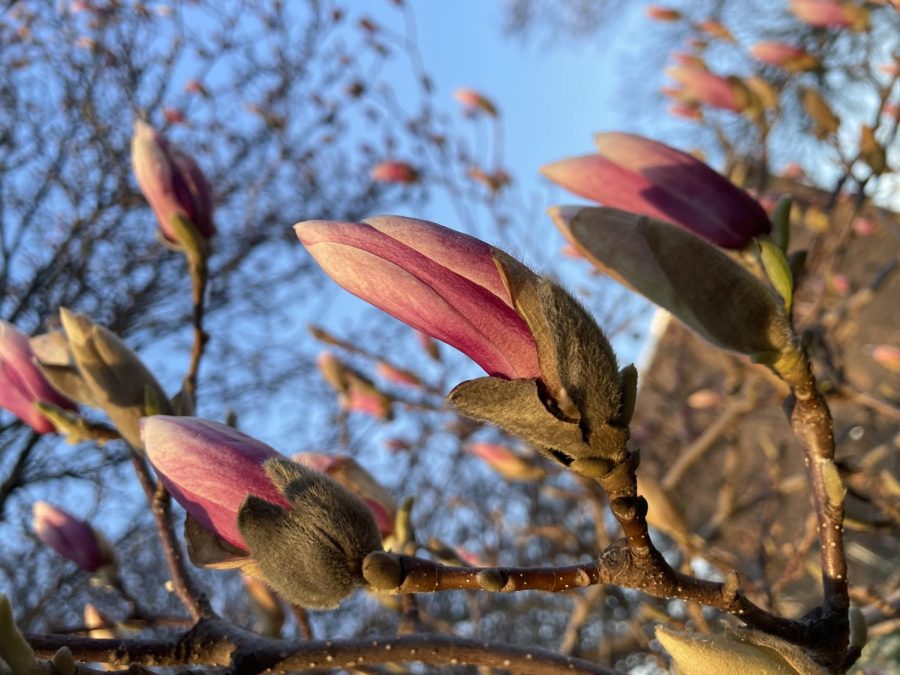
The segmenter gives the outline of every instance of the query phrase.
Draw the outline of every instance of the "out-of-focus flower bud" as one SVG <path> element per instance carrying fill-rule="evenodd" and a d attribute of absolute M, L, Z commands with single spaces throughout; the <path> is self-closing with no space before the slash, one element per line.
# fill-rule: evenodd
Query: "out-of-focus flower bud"
<path fill-rule="evenodd" d="M 845 0 L 789 0 L 790 10 L 798 20 L 811 26 L 821 28 L 837 27 L 846 28 L 856 31 L 863 31 L 868 28 L 870 18 L 868 10 L 861 6 Z"/>
<path fill-rule="evenodd" d="M 340 405 L 344 410 L 364 413 L 379 419 L 387 420 L 392 418 L 391 398 L 381 391 L 367 378 L 339 360 L 329 352 L 323 352 L 318 359 L 318 365 L 324 379 L 338 392 Z"/>
<path fill-rule="evenodd" d="M 672 8 L 659 5 L 650 5 L 645 8 L 645 15 L 654 20 L 662 22 L 673 22 L 682 18 L 682 14 L 677 10 Z"/>
<path fill-rule="evenodd" d="M 718 21 L 713 19 L 707 19 L 697 23 L 697 28 L 702 32 L 712 37 L 728 42 L 734 42 L 734 38 L 730 30 L 725 25 Z"/>
<path fill-rule="evenodd" d="M 800 72 L 815 69 L 819 64 L 818 59 L 804 49 L 786 43 L 773 41 L 764 41 L 754 44 L 749 50 L 751 55 L 759 61 L 794 72 Z"/>
<path fill-rule="evenodd" d="M 145 415 L 148 395 L 159 412 L 170 412 L 170 403 L 156 379 L 135 354 L 129 350 L 115 334 L 80 314 L 61 308 L 60 318 L 68 343 L 68 350 L 74 363 L 74 369 L 57 365 L 57 372 L 62 368 L 58 382 L 73 386 L 64 393 L 74 396 L 86 391 L 87 397 L 78 403 L 102 407 L 125 440 L 135 448 L 140 448 L 139 419 Z M 57 382 L 52 367 L 44 371 Z"/>
<path fill-rule="evenodd" d="M 353 458 L 345 455 L 329 455 L 305 452 L 296 455 L 292 458 L 300 464 L 314 470 L 327 475 L 363 501 L 370 510 L 382 536 L 386 537 L 393 533 L 397 507 L 396 503 L 389 491 L 385 488 Z"/>
<path fill-rule="evenodd" d="M 415 330 L 416 339 L 422 348 L 433 361 L 440 361 L 441 359 L 438 343 L 427 334 L 419 330 Z"/>
<path fill-rule="evenodd" d="M 703 119 L 703 114 L 700 106 L 680 103 L 676 103 L 669 106 L 669 111 L 673 116 L 692 121 L 698 121 Z"/>
<path fill-rule="evenodd" d="M 900 348 L 892 345 L 885 344 L 875 345 L 871 353 L 873 359 L 883 367 L 892 372 L 900 374 Z"/>
<path fill-rule="evenodd" d="M 186 509 L 193 522 L 223 540 L 238 552 L 248 551 L 254 562 L 243 569 L 263 578 L 286 599 L 301 606 L 320 609 L 332 608 L 362 583 L 362 561 L 368 553 L 381 549 L 381 539 L 370 510 L 356 497 L 329 478 L 286 459 L 270 447 L 225 425 L 202 419 L 158 415 L 141 420 L 142 436 L 148 457 L 172 496 Z"/>
<path fill-rule="evenodd" d="M 750 355 L 779 354 L 790 345 L 791 330 L 782 304 L 766 286 L 743 267 L 719 250 L 692 234 L 667 223 L 608 208 L 588 208 L 567 206 L 550 209 L 550 215 L 567 239 L 577 247 L 597 266 L 673 314 L 708 340 L 724 348 Z"/>
<path fill-rule="evenodd" d="M 541 168 L 542 173 L 551 180 L 574 193 L 608 206 L 675 223 L 722 247 L 740 249 L 747 245 L 752 238 L 768 232 L 771 226 L 765 211 L 752 197 L 702 162 L 689 155 L 661 143 L 636 135 L 624 133 L 602 133 L 595 136 L 599 154 L 565 159 Z"/>
<path fill-rule="evenodd" d="M 665 69 L 666 74 L 681 85 L 680 96 L 684 101 L 706 105 L 735 112 L 742 112 L 748 105 L 748 94 L 745 86 L 741 80 L 735 77 L 724 77 L 700 68 L 688 66 L 676 66 Z"/>
<path fill-rule="evenodd" d="M 418 376 L 411 372 L 393 365 L 380 359 L 376 365 L 376 371 L 380 377 L 396 384 L 413 387 L 418 387 L 422 385 L 422 381 Z"/>
<path fill-rule="evenodd" d="M 55 390 L 44 376 L 34 361 L 34 355 L 27 336 L 10 323 L 0 320 L 0 407 L 10 411 L 39 434 L 54 432 L 54 425 L 36 408 L 36 403 L 43 401 L 68 410 L 75 410 L 74 403 Z"/>
<path fill-rule="evenodd" d="M 141 190 L 156 215 L 162 233 L 169 242 L 187 246 L 185 241 L 180 241 L 174 219 L 179 217 L 191 223 L 201 237 L 208 240 L 215 233 L 211 189 L 195 160 L 139 118 L 135 122 L 131 148 L 133 168 Z"/>
<path fill-rule="evenodd" d="M 108 565 L 113 565 L 115 561 L 110 547 L 88 523 L 47 502 L 40 501 L 33 504 L 33 527 L 38 538 L 45 544 L 56 550 L 59 554 L 75 563 L 82 570 L 93 573 Z"/>
<path fill-rule="evenodd" d="M 602 332 L 582 307 L 555 283 L 539 277 L 508 255 L 480 241 L 430 222 L 387 215 L 358 223 L 311 221 L 295 226 L 298 236 L 326 272 L 346 289 L 414 327 L 451 344 L 470 356 L 492 376 L 458 384 L 448 398 L 463 415 L 492 422 L 542 448 L 548 456 L 567 466 L 577 459 L 599 457 L 614 464 L 624 458 L 628 423 L 621 420 L 621 384 L 613 352 Z"/>
<path fill-rule="evenodd" d="M 686 401 L 689 407 L 696 409 L 705 409 L 714 408 L 722 404 L 723 400 L 722 394 L 714 390 L 707 388 L 703 388 L 695 391 L 689 395 Z"/>
<path fill-rule="evenodd" d="M 802 90 L 802 103 L 805 110 L 813 122 L 813 132 L 816 137 L 820 139 L 825 139 L 834 134 L 838 131 L 840 124 L 840 118 L 834 114 L 830 107 L 818 91 L 811 88 L 806 88 Z"/>
<path fill-rule="evenodd" d="M 91 603 L 86 603 L 83 609 L 83 614 L 84 624 L 88 631 L 88 636 L 94 639 L 116 639 L 116 634 L 114 630 L 115 622 L 109 617 L 104 614 Z"/>
<path fill-rule="evenodd" d="M 465 88 L 461 88 L 454 91 L 454 97 L 459 103 L 463 105 L 467 114 L 472 115 L 480 113 L 484 113 L 492 117 L 498 116 L 498 111 L 494 103 L 489 99 L 480 93 L 472 89 Z"/>
<path fill-rule="evenodd" d="M 546 474 L 545 470 L 541 467 L 514 452 L 509 448 L 503 445 L 485 442 L 477 442 L 466 445 L 466 450 L 482 460 L 504 478 L 510 481 L 535 481 L 544 478 Z"/>
<path fill-rule="evenodd" d="M 373 181 L 388 183 L 415 184 L 419 179 L 419 172 L 409 164 L 405 162 L 393 160 L 388 160 L 379 163 L 372 168 L 370 175 Z"/>
<path fill-rule="evenodd" d="M 861 128 L 859 153 L 861 157 L 869 166 L 874 175 L 879 175 L 888 169 L 886 150 L 878 141 L 875 137 L 874 130 L 871 126 L 863 124 Z"/>

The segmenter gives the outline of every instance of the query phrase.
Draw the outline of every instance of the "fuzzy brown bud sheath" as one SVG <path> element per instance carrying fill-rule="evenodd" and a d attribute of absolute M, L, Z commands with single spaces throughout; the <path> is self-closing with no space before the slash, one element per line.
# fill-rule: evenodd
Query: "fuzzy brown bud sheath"
<path fill-rule="evenodd" d="M 465 416 L 490 421 L 542 448 L 550 457 L 569 466 L 575 458 L 602 457 L 617 462 L 623 458 L 627 427 L 621 420 L 621 385 L 614 355 L 605 337 L 584 309 L 554 282 L 540 277 L 508 255 L 479 240 L 427 221 L 383 215 L 360 223 L 312 221 L 295 226 L 299 237 L 326 272 L 346 289 L 405 322 L 462 350 L 486 370 L 490 376 L 462 383 L 447 398 Z"/>
<path fill-rule="evenodd" d="M 253 558 L 245 570 L 259 576 L 291 603 L 315 609 L 333 608 L 363 582 L 361 571 L 363 558 L 372 551 L 381 550 L 381 537 L 369 509 L 355 496 L 325 476 L 286 459 L 274 449 L 226 425 L 195 418 L 156 416 L 142 420 L 142 434 L 148 457 L 174 498 L 186 509 L 193 522 L 225 541 L 221 548 Z"/>

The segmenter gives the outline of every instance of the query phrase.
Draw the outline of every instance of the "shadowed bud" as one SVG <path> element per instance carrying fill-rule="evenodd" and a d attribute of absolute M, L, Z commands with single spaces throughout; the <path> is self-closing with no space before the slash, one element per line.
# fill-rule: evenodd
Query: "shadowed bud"
<path fill-rule="evenodd" d="M 378 182 L 391 183 L 412 184 L 418 182 L 419 178 L 419 172 L 407 163 L 401 161 L 389 160 L 375 165 L 372 169 L 370 175 L 373 180 Z"/>
<path fill-rule="evenodd" d="M 33 505 L 33 526 L 37 537 L 64 557 L 72 561 L 83 570 L 92 573 L 115 562 L 108 544 L 103 541 L 95 530 L 86 522 L 53 505 L 40 500 Z"/>
<path fill-rule="evenodd" d="M 602 133 L 595 136 L 599 154 L 565 159 L 541 168 L 546 177 L 570 191 L 607 206 L 675 223 L 713 243 L 726 248 L 742 249 L 753 237 L 769 232 L 770 224 L 766 213 L 756 200 L 705 164 L 690 155 L 653 140 L 627 133 Z"/>
<path fill-rule="evenodd" d="M 492 117 L 498 116 L 498 111 L 494 103 L 489 99 L 475 90 L 466 88 L 459 88 L 454 93 L 454 98 L 463 105 L 466 114 L 475 115 L 482 112 Z"/>
<path fill-rule="evenodd" d="M 361 499 L 369 508 L 383 538 L 393 533 L 397 506 L 390 492 L 385 488 L 353 458 L 345 455 L 329 455 L 318 453 L 304 452 L 293 456 L 294 461 L 313 470 L 327 475 L 343 487 Z"/>
<path fill-rule="evenodd" d="M 492 247 L 476 239 L 430 222 L 396 216 L 379 216 L 357 223 L 330 221 L 308 221 L 294 226 L 299 238 L 326 273 L 345 289 L 420 331 L 445 342 L 465 353 L 490 374 L 510 378 L 535 376 L 539 372 L 536 349 L 527 324 L 516 312 L 492 258 Z"/>
<path fill-rule="evenodd" d="M 840 125 L 840 118 L 833 111 L 819 92 L 811 88 L 806 88 L 802 90 L 802 102 L 804 109 L 813 122 L 813 133 L 819 139 L 825 139 L 837 132 Z"/>
<path fill-rule="evenodd" d="M 782 42 L 768 41 L 755 43 L 749 50 L 751 55 L 759 61 L 794 72 L 806 71 L 816 68 L 819 63 L 817 58 L 803 49 Z"/>
<path fill-rule="evenodd" d="M 332 608 L 362 583 L 361 568 L 364 555 L 381 548 L 380 534 L 367 506 L 331 479 L 288 460 L 270 447 L 223 424 L 196 418 L 156 416 L 141 420 L 142 434 L 148 457 L 171 494 L 189 513 L 186 532 L 193 522 L 222 540 L 238 554 L 248 550 L 254 564 L 244 568 L 261 577 L 288 601 L 309 608 Z"/>
<path fill-rule="evenodd" d="M 482 460 L 504 478 L 510 481 L 532 481 L 539 480 L 545 477 L 546 473 L 542 467 L 515 453 L 507 447 L 502 445 L 484 442 L 477 442 L 466 445 L 466 450 Z"/>
<path fill-rule="evenodd" d="M 80 402 L 102 408 L 127 442 L 135 448 L 141 448 L 138 420 L 147 413 L 145 408 L 149 394 L 155 401 L 155 406 L 163 413 L 170 413 L 170 404 L 164 392 L 154 376 L 131 350 L 112 332 L 80 314 L 61 308 L 60 319 L 68 341 L 68 348 L 85 389 L 89 392 L 89 399 Z"/>
<path fill-rule="evenodd" d="M 811 26 L 821 28 L 835 27 L 850 28 L 855 31 L 865 31 L 869 25 L 869 12 L 865 8 L 845 0 L 789 0 L 790 10 L 798 20 Z"/>
<path fill-rule="evenodd" d="M 569 241 L 581 250 L 595 265 L 673 314 L 708 340 L 724 348 L 750 355 L 781 352 L 789 343 L 791 332 L 782 304 L 766 286 L 743 267 L 719 250 L 692 234 L 666 223 L 608 208 L 586 208 L 567 206 L 550 209 L 551 217 Z"/>
<path fill-rule="evenodd" d="M 280 637 L 285 618 L 284 610 L 278 598 L 265 582 L 243 573 L 242 578 L 249 601 L 250 607 L 256 621 L 255 631 L 269 637 Z"/>
<path fill-rule="evenodd" d="M 213 209 L 210 187 L 196 162 L 188 155 L 145 122 L 139 119 L 135 121 L 131 148 L 133 168 L 140 188 L 155 214 L 164 237 L 170 242 L 182 244 L 173 226 L 173 218 L 180 217 L 190 222 L 203 239 L 209 239 L 216 232 L 212 217 Z"/>
<path fill-rule="evenodd" d="M 34 355 L 27 336 L 10 323 L 0 320 L 0 407 L 10 411 L 35 431 L 40 434 L 54 432 L 54 425 L 38 409 L 35 404 L 42 401 L 70 410 L 75 410 L 75 404 L 54 389 L 34 362 Z"/>

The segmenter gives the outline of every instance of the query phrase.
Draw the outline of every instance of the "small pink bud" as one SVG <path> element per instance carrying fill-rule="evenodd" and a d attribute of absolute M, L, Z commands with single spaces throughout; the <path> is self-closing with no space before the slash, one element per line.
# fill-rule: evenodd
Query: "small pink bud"
<path fill-rule="evenodd" d="M 495 118 L 499 113 L 494 103 L 489 99 L 480 93 L 472 89 L 464 88 L 459 88 L 454 93 L 454 97 L 459 103 L 463 105 L 467 114 L 474 115 L 480 112 Z"/>
<path fill-rule="evenodd" d="M 669 111 L 673 116 L 692 121 L 702 120 L 703 114 L 699 106 L 688 104 L 676 103 L 669 106 Z"/>
<path fill-rule="evenodd" d="M 35 404 L 41 401 L 69 410 L 75 410 L 75 404 L 57 392 L 49 383 L 34 362 L 34 356 L 27 336 L 10 323 L 0 320 L 0 407 L 10 411 L 39 434 L 49 433 L 55 430 L 53 424 L 41 414 Z"/>
<path fill-rule="evenodd" d="M 712 19 L 707 19 L 697 23 L 697 28 L 702 32 L 712 37 L 720 39 L 727 42 L 734 42 L 734 37 L 728 28 L 720 22 Z"/>
<path fill-rule="evenodd" d="M 848 28 L 858 31 L 865 30 L 869 24 L 869 14 L 865 8 L 844 0 L 789 0 L 790 10 L 798 20 L 811 26 L 821 28 L 835 27 Z"/>
<path fill-rule="evenodd" d="M 483 442 L 475 442 L 466 446 L 467 451 L 481 459 L 505 479 L 512 481 L 532 481 L 542 479 L 546 474 L 543 468 L 517 454 L 505 446 L 499 444 Z"/>
<path fill-rule="evenodd" d="M 156 215 L 162 233 L 169 241 L 178 242 L 172 225 L 174 217 L 181 217 L 189 220 L 204 238 L 209 239 L 215 231 L 212 215 L 213 210 L 210 187 L 199 167 L 193 159 L 142 120 L 135 120 L 131 149 L 133 169 L 142 192 Z"/>
<path fill-rule="evenodd" d="M 843 274 L 834 274 L 829 279 L 829 285 L 834 292 L 839 295 L 847 295 L 850 290 L 850 282 L 848 277 Z"/>
<path fill-rule="evenodd" d="M 781 177 L 791 180 L 802 180 L 806 178 L 806 173 L 803 167 L 799 164 L 795 162 L 790 162 L 784 166 L 781 172 Z"/>
<path fill-rule="evenodd" d="M 273 448 L 226 425 L 198 418 L 157 415 L 141 419 L 141 437 L 150 462 L 173 497 L 195 519 L 206 528 L 240 549 L 248 550 L 236 524 L 238 511 L 246 496 L 252 495 L 287 510 L 291 505 L 267 476 L 262 465 L 267 459 L 283 457 Z"/>
<path fill-rule="evenodd" d="M 169 124 L 183 124 L 187 121 L 184 115 L 180 110 L 173 108 L 166 108 L 163 110 L 163 114 L 166 120 Z"/>
<path fill-rule="evenodd" d="M 370 175 L 373 181 L 390 183 L 413 184 L 419 181 L 419 172 L 407 163 L 400 161 L 388 160 L 375 165 L 371 171 Z"/>
<path fill-rule="evenodd" d="M 384 361 L 379 361 L 376 366 L 376 371 L 381 378 L 397 384 L 414 387 L 419 387 L 422 383 L 421 379 L 413 373 L 407 370 L 396 367 Z"/>
<path fill-rule="evenodd" d="M 682 18 L 681 12 L 672 8 L 659 5 L 650 5 L 646 7 L 645 12 L 646 16 L 654 20 L 662 22 L 673 22 Z"/>
<path fill-rule="evenodd" d="M 895 373 L 900 373 L 900 348 L 892 345 L 880 344 L 873 348 L 871 354 L 873 359 L 883 367 L 888 370 Z"/>
<path fill-rule="evenodd" d="M 727 248 L 742 249 L 753 237 L 769 232 L 771 225 L 765 212 L 756 200 L 705 164 L 690 155 L 653 140 L 627 133 L 602 133 L 595 136 L 599 154 L 565 159 L 541 168 L 543 175 L 572 192 L 607 206 L 675 223 L 715 244 Z"/>
<path fill-rule="evenodd" d="M 530 329 L 516 311 L 494 261 L 492 247 L 474 238 L 427 221 L 395 216 L 379 216 L 357 223 L 330 221 L 308 221 L 294 226 L 299 238 L 326 273 L 347 290 L 411 326 L 455 347 L 477 362 L 487 373 L 511 379 L 533 377 L 540 374 L 536 350 Z"/>
<path fill-rule="evenodd" d="M 859 236 L 871 236 L 876 232 L 877 228 L 876 224 L 869 218 L 863 216 L 859 216 L 854 219 L 852 226 L 855 233 Z"/>
<path fill-rule="evenodd" d="M 733 79 L 720 76 L 701 68 L 690 66 L 676 66 L 668 68 L 665 72 L 668 76 L 678 82 L 681 88 L 679 96 L 683 101 L 692 102 L 735 112 L 740 112 L 746 108 L 746 101 L 739 84 Z"/>
<path fill-rule="evenodd" d="M 803 49 L 783 42 L 765 41 L 757 43 L 750 48 L 750 54 L 758 60 L 764 63 L 792 71 L 802 71 L 814 69 L 818 64 L 818 59 Z"/>
<path fill-rule="evenodd" d="M 47 502 L 40 501 L 33 504 L 33 526 L 38 539 L 55 550 L 61 555 L 75 563 L 81 569 L 88 572 L 94 572 L 106 565 L 114 562 L 109 551 L 93 528 L 86 522 Z"/>
<path fill-rule="evenodd" d="M 721 394 L 711 389 L 704 388 L 695 391 L 688 397 L 687 402 L 688 406 L 694 409 L 707 409 L 716 407 L 722 403 L 723 399 Z"/>

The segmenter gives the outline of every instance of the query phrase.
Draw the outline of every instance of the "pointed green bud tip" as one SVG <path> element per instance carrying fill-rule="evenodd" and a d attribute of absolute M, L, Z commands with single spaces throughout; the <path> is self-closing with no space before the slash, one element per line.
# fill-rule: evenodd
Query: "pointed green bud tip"
<path fill-rule="evenodd" d="M 849 610 L 849 626 L 850 630 L 849 643 L 851 647 L 862 649 L 867 642 L 868 636 L 867 629 L 867 623 L 863 612 L 857 607 L 851 607 Z"/>
<path fill-rule="evenodd" d="M 785 310 L 789 313 L 791 309 L 793 296 L 793 277 L 790 266 L 782 249 L 771 241 L 757 240 L 761 262 L 768 278 L 774 288 L 784 302 Z"/>
<path fill-rule="evenodd" d="M 380 590 L 395 590 L 403 583 L 404 576 L 402 565 L 395 555 L 382 551 L 373 551 L 363 559 L 362 568 L 363 578 L 374 588 Z"/>
<path fill-rule="evenodd" d="M 145 384 L 144 389 L 144 416 L 148 417 L 161 414 L 159 399 L 156 390 L 148 384 Z"/>
<path fill-rule="evenodd" d="M 500 592 L 506 584 L 508 580 L 507 575 L 501 571 L 496 569 L 486 569 L 481 571 L 476 575 L 476 579 L 482 589 L 492 592 Z"/>
<path fill-rule="evenodd" d="M 778 202 L 771 218 L 772 225 L 771 240 L 779 249 L 786 254 L 789 247 L 790 239 L 790 217 L 792 205 L 792 199 L 788 196 L 783 196 Z"/>

